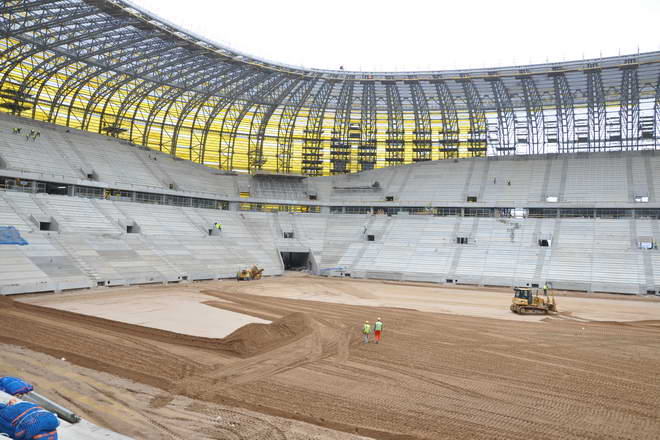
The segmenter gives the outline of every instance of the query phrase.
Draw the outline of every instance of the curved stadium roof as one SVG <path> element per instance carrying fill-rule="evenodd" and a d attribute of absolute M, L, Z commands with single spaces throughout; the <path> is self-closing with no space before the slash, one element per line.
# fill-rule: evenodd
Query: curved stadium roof
<path fill-rule="evenodd" d="M 54 123 L 111 135 L 223 170 L 268 170 L 311 175 L 334 174 L 433 159 L 468 156 L 530 154 L 660 148 L 660 52 L 573 62 L 487 69 L 417 72 L 352 72 L 308 69 L 265 61 L 228 49 L 185 31 L 123 0 L 6 0 L 0 8 L 0 110 Z"/>

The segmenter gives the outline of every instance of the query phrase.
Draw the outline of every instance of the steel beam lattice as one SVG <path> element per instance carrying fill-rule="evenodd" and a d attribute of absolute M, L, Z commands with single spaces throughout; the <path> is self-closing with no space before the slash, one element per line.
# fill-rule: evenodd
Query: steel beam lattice
<path fill-rule="evenodd" d="M 460 135 L 458 114 L 456 104 L 453 96 L 447 84 L 444 80 L 435 80 L 434 83 L 440 106 L 442 119 L 442 127 L 440 131 L 439 150 L 441 158 L 451 158 L 458 157 L 459 153 L 459 149 Z"/>
<path fill-rule="evenodd" d="M 334 87 L 336 82 L 324 81 L 314 98 L 307 120 L 306 127 L 304 131 L 304 141 L 302 153 L 302 173 L 313 176 L 321 175 L 323 171 L 323 166 L 322 135 L 324 115 Z"/>
<path fill-rule="evenodd" d="M 660 149 L 660 52 L 518 67 L 420 72 L 350 72 L 305 68 L 269 62 L 224 47 L 163 21 L 138 6 L 121 0 L 9 0 L 0 3 L 0 111 L 126 139 L 183 158 L 227 170 L 298 172 L 313 175 L 345 173 L 424 160 L 472 156 Z"/>
<path fill-rule="evenodd" d="M 377 117 L 376 98 L 375 83 L 372 81 L 362 82 L 361 113 L 361 119 L 360 130 L 361 132 L 360 143 L 358 147 L 358 160 L 359 170 L 362 171 L 375 168 L 377 160 Z"/>
<path fill-rule="evenodd" d="M 417 81 L 408 81 L 412 98 L 415 128 L 413 132 L 413 162 L 432 160 L 432 140 L 431 117 L 428 102 L 421 84 Z"/>
<path fill-rule="evenodd" d="M 342 83 L 336 105 L 331 138 L 330 150 L 331 174 L 344 174 L 350 172 L 350 163 L 352 144 L 349 134 L 351 123 L 351 115 L 353 96 L 354 82 L 347 79 Z"/>
<path fill-rule="evenodd" d="M 388 116 L 388 127 L 386 133 L 387 137 L 385 150 L 386 154 L 385 160 L 388 165 L 399 165 L 404 163 L 405 155 L 404 134 L 405 136 L 404 125 L 404 117 L 400 94 L 396 82 L 392 81 L 385 82 L 387 108 Z"/>
<path fill-rule="evenodd" d="M 469 154 L 476 156 L 482 155 L 487 152 L 487 125 L 484 107 L 478 91 L 472 79 L 465 77 L 457 81 L 462 85 L 468 113 L 470 129 L 468 133 L 467 141 Z"/>
<path fill-rule="evenodd" d="M 492 90 L 497 110 L 497 138 L 494 147 L 498 154 L 515 154 L 516 150 L 515 127 L 515 115 L 513 106 L 510 95 L 501 78 L 499 77 L 485 78 L 491 85 Z"/>

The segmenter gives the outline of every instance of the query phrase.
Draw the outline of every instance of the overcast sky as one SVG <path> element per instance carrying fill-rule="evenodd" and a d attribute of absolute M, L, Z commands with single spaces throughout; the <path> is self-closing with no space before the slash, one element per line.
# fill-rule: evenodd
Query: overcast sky
<path fill-rule="evenodd" d="M 394 71 L 490 67 L 580 59 L 660 50 L 660 0 L 471 0 L 397 0 L 333 0 L 329 1 L 279 0 L 238 1 L 210 0 L 131 0 L 136 4 L 164 18 L 211 40 L 239 51 L 273 61 L 307 67 L 330 69 Z"/>

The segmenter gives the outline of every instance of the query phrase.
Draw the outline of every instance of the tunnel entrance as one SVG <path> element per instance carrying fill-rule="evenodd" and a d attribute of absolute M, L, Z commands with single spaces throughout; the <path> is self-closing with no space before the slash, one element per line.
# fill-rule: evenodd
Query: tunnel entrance
<path fill-rule="evenodd" d="M 311 262 L 309 256 L 309 252 L 286 252 L 282 251 L 281 254 L 284 265 L 285 270 L 301 270 L 305 269 L 310 270 L 311 268 Z"/>

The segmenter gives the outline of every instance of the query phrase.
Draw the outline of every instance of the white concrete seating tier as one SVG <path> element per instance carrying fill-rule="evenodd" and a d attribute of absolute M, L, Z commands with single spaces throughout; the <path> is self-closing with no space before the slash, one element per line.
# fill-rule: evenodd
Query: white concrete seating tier
<path fill-rule="evenodd" d="M 435 161 L 378 169 L 355 174 L 308 178 L 304 180 L 221 174 L 218 170 L 185 160 L 177 160 L 166 154 L 130 145 L 126 141 L 73 129 L 48 125 L 25 119 L 2 114 L 0 118 L 0 158 L 7 169 L 23 173 L 36 173 L 39 179 L 53 181 L 60 179 L 75 180 L 85 184 L 94 184 L 86 175 L 92 172 L 96 175 L 91 177 L 108 186 L 127 186 L 139 191 L 159 191 L 172 189 L 196 193 L 200 196 L 238 196 L 239 187 L 249 188 L 253 197 L 277 200 L 305 201 L 308 189 L 317 193 L 319 202 L 380 204 L 389 195 L 402 204 L 408 202 L 445 204 L 466 203 L 466 196 L 477 196 L 479 203 L 521 206 L 531 202 L 543 201 L 546 196 L 556 196 L 563 202 L 578 204 L 631 202 L 634 195 L 651 196 L 660 194 L 660 156 L 644 151 L 518 157 L 480 158 Z M 24 139 L 31 129 L 42 134 L 35 141 Z M 379 189 L 338 189 L 370 186 L 379 182 Z M 22 127 L 22 133 L 18 135 L 11 132 L 14 127 Z"/>
<path fill-rule="evenodd" d="M 265 268 L 266 275 L 276 275 L 282 273 L 282 265 L 277 253 L 271 229 L 263 227 L 271 221 L 271 214 L 245 213 L 101 200 L 92 200 L 74 197 L 6 192 L 0 194 L 0 220 L 3 226 L 16 226 L 29 244 L 25 246 L 0 245 L 0 294 L 84 288 L 102 285 L 118 285 L 232 277 L 237 270 L 255 264 Z M 42 231 L 28 219 L 30 215 L 52 217 L 57 221 L 58 231 Z M 208 236 L 208 230 L 215 221 L 220 221 L 224 228 L 219 236 Z M 136 230 L 131 234 L 119 225 L 123 223 L 137 225 Z"/>
<path fill-rule="evenodd" d="M 290 243 L 278 236 L 282 230 L 294 231 L 296 245 L 311 250 L 320 269 L 340 266 L 355 276 L 442 281 L 448 277 L 462 283 L 506 285 L 552 281 L 558 287 L 636 293 L 656 284 L 660 271 L 645 273 L 644 258 L 657 268 L 658 251 L 636 249 L 637 236 L 652 236 L 659 226 L 657 220 L 554 219 L 511 219 L 417 216 L 289 214 L 220 211 L 37 194 L 6 192 L 0 194 L 0 219 L 5 225 L 16 226 L 28 242 L 27 246 L 3 245 L 0 249 L 0 292 L 5 293 L 110 285 L 202 279 L 232 276 L 239 268 L 254 264 L 265 267 L 267 274 L 280 274 L 283 268 L 276 249 Z M 59 231 L 39 231 L 29 215 L 52 217 L 57 220 Z M 557 235 L 549 248 L 538 247 L 538 237 Z M 209 236 L 208 231 L 216 220 L 224 225 L 220 235 Z M 138 233 L 129 233 L 119 225 L 134 221 Z M 456 236 L 469 237 L 469 244 L 457 244 Z M 374 235 L 374 241 L 367 241 L 367 235 Z"/>
<path fill-rule="evenodd" d="M 82 178 L 82 170 L 74 168 L 76 164 L 70 164 L 58 151 L 54 138 L 57 134 L 48 130 L 39 130 L 41 134 L 36 140 L 26 139 L 31 130 L 37 130 L 34 126 L 16 123 L 0 119 L 0 155 L 9 169 L 39 173 L 45 173 L 57 176 Z M 22 130 L 20 134 L 13 134 L 13 128 L 20 126 Z"/>

